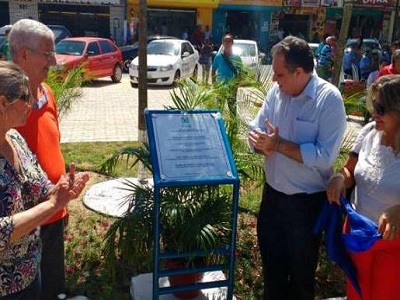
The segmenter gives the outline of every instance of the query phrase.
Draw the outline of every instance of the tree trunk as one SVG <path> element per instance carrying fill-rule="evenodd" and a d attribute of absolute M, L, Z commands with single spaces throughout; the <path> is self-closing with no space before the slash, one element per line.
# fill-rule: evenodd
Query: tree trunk
<path fill-rule="evenodd" d="M 138 108 L 138 117 L 139 131 L 146 131 L 145 122 L 144 111 L 147 107 L 147 50 L 147 0 L 139 0 L 139 11 L 140 9 L 139 18 L 139 48 L 138 55 L 139 59 L 138 82 L 139 103 Z M 139 132 L 139 139 L 141 135 Z"/>
<path fill-rule="evenodd" d="M 349 27 L 351 19 L 353 6 L 353 0 L 345 2 L 343 10 L 343 15 L 339 37 L 337 41 L 337 49 L 334 61 L 334 68 L 332 76 L 332 84 L 339 87 L 340 81 L 340 74 L 342 69 L 342 65 L 345 45 L 348 35 Z"/>

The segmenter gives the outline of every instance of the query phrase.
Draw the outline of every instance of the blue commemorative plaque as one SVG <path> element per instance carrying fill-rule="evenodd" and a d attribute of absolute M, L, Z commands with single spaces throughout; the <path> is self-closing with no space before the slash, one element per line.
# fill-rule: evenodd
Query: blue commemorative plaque
<path fill-rule="evenodd" d="M 206 180 L 217 181 L 222 180 L 237 179 L 237 173 L 233 162 L 232 155 L 221 116 L 219 112 L 215 110 L 184 111 L 146 110 L 146 121 L 153 167 L 154 179 L 161 182 L 188 182 L 192 183 Z"/>

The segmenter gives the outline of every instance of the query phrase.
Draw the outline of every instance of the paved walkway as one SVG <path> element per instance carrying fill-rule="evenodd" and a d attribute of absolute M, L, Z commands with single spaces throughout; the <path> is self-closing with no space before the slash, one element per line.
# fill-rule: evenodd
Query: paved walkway
<path fill-rule="evenodd" d="M 97 80 L 82 89 L 83 95 L 72 107 L 71 111 L 67 115 L 62 117 L 60 125 L 62 135 L 61 139 L 61 143 L 72 142 L 118 141 L 138 141 L 138 89 L 131 87 L 128 74 L 124 74 L 121 83 L 115 84 L 108 78 Z M 148 107 L 155 109 L 163 109 L 165 105 L 172 105 L 170 93 L 172 87 L 150 87 L 148 90 Z M 356 134 L 361 127 L 361 123 L 359 119 L 353 117 L 349 118 L 348 127 Z"/>
<path fill-rule="evenodd" d="M 60 142 L 83 142 L 106 141 L 138 141 L 138 88 L 131 88 L 128 75 L 124 74 L 121 83 L 115 84 L 108 78 L 97 80 L 82 89 L 84 95 L 77 102 L 73 104 L 71 111 L 66 115 L 61 118 L 60 127 L 62 136 Z M 165 88 L 150 88 L 148 91 L 148 107 L 163 109 L 163 105 L 171 105 L 170 87 Z"/>

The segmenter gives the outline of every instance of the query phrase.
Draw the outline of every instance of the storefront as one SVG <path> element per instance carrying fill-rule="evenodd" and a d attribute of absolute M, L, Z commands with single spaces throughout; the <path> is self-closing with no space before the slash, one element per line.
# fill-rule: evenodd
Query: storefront
<path fill-rule="evenodd" d="M 148 9 L 147 14 L 148 30 L 148 34 L 165 34 L 181 38 L 184 31 L 187 31 L 189 39 L 197 25 L 201 25 L 203 31 L 206 26 L 212 26 L 212 10 L 217 7 L 219 0 L 199 0 L 195 1 L 189 0 L 148 0 L 147 3 Z M 131 35 L 133 40 L 137 39 L 137 33 L 139 18 L 139 9 L 138 0 L 128 1 L 128 22 L 130 26 Z"/>
<path fill-rule="evenodd" d="M 384 41 L 390 41 L 391 39 L 390 33 L 392 27 L 391 23 L 393 18 L 392 15 L 395 8 L 395 0 L 384 0 L 380 1 L 366 0 L 354 0 L 354 4 L 349 29 L 349 37 L 353 38 L 362 36 L 364 38 L 375 38 Z M 327 20 L 327 24 L 324 30 L 329 33 L 338 35 L 340 31 L 343 13 L 343 8 L 327 8 L 326 18 Z"/>
<path fill-rule="evenodd" d="M 271 14 L 281 9 L 282 2 L 279 0 L 266 0 L 252 1 L 251 5 L 247 1 L 227 0 L 221 0 L 220 4 L 213 14 L 213 25 L 212 29 L 215 43 L 219 43 L 226 32 L 232 33 L 236 38 L 247 39 L 251 39 L 257 41 L 260 49 L 268 50 L 270 45 L 269 42 L 271 33 L 271 29 L 274 30 L 273 24 L 271 20 Z"/>
<path fill-rule="evenodd" d="M 73 36 L 94 36 L 107 38 L 114 34 L 110 30 L 110 11 L 109 6 L 83 5 L 52 4 L 44 3 L 39 3 L 39 20 L 46 24 L 59 25 L 63 25 L 70 31 Z"/>
<path fill-rule="evenodd" d="M 319 0 L 309 0 L 305 1 L 287 1 L 284 3 L 284 7 L 279 17 L 279 30 L 281 36 L 292 35 L 297 36 L 311 42 L 319 42 L 320 38 L 324 35 L 325 19 L 326 11 L 324 7 L 319 7 Z"/>
<path fill-rule="evenodd" d="M 7 2 L 0 1 L 0 27 L 10 24 L 9 9 L 9 3 Z"/>

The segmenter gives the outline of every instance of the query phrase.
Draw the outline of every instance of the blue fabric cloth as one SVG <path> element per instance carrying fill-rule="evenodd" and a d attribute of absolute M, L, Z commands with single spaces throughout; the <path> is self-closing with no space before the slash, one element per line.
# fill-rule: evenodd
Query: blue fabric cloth
<path fill-rule="evenodd" d="M 357 271 L 350 258 L 347 252 L 359 252 L 367 250 L 381 237 L 376 224 L 369 219 L 357 213 L 346 199 L 340 198 L 341 206 L 330 203 L 326 201 L 317 221 L 314 228 L 315 233 L 325 232 L 325 240 L 327 255 L 329 259 L 337 264 L 343 270 L 357 292 L 361 295 L 360 287 L 357 281 Z M 343 214 L 348 216 L 348 221 L 350 225 L 350 229 L 348 233 L 342 233 Z"/>
<path fill-rule="evenodd" d="M 367 250 L 373 246 L 376 241 L 383 237 L 378 231 L 378 227 L 376 223 L 368 218 L 356 212 L 348 201 L 344 199 L 341 199 L 341 203 L 348 217 L 348 220 L 350 224 L 349 229 L 349 233 L 343 233 L 342 235 L 346 249 L 352 252 L 359 252 Z"/>

